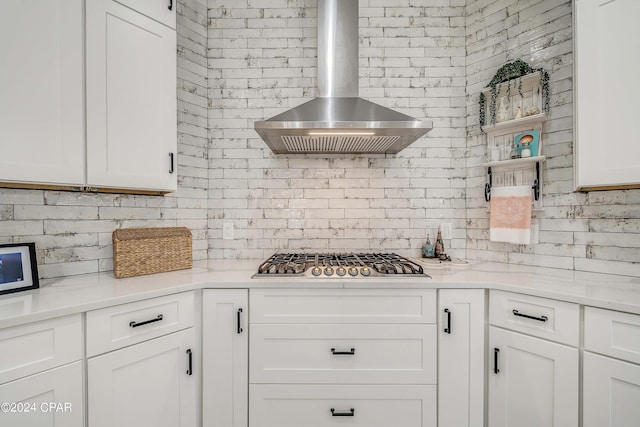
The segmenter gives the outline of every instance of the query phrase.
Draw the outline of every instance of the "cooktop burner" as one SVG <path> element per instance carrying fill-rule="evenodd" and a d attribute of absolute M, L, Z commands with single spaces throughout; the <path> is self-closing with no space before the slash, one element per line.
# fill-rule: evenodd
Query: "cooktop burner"
<path fill-rule="evenodd" d="M 408 259 L 394 253 L 276 253 L 260 265 L 258 272 L 252 277 L 320 277 L 351 278 L 374 277 L 431 277 L 423 271 L 422 266 Z"/>

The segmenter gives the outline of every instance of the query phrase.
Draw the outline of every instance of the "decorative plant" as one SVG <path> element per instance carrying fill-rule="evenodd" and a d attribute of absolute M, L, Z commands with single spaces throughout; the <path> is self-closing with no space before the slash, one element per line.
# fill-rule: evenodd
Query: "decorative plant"
<path fill-rule="evenodd" d="M 506 64 L 499 69 L 486 87 L 491 89 L 491 99 L 489 105 L 489 119 L 491 125 L 495 124 L 496 118 L 496 104 L 498 93 L 498 85 L 507 81 L 517 79 L 517 85 L 519 93 L 522 97 L 522 77 L 526 75 L 539 71 L 541 81 L 543 102 L 544 104 L 543 108 L 545 113 L 549 113 L 549 74 L 542 68 L 535 69 L 522 60 L 517 60 Z M 479 120 L 482 127 L 486 124 L 486 98 L 481 92 L 479 102 Z M 511 96 L 511 84 L 507 84 L 507 97 Z"/>

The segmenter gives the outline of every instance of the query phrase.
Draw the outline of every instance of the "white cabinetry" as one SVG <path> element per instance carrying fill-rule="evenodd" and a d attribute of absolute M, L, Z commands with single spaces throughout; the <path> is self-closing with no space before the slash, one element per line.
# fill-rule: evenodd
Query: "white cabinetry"
<path fill-rule="evenodd" d="M 193 330 L 193 317 L 181 315 L 180 311 L 188 310 L 192 312 L 195 308 L 193 292 L 112 307 L 87 313 L 87 318 L 95 318 L 87 323 L 87 335 L 100 334 L 108 341 L 124 329 L 136 330 L 134 337 L 126 336 L 114 350 L 88 359 L 88 419 L 90 427 L 136 427 L 142 425 L 158 427 L 192 427 L 196 426 L 197 384 L 196 380 L 198 361 L 195 352 L 195 334 Z M 188 307 L 180 302 L 184 297 L 192 302 Z M 182 329 L 176 332 L 156 336 L 163 332 L 167 333 L 170 329 Z M 163 322 L 169 323 L 170 327 L 164 329 Z M 175 299 L 173 305 L 168 299 Z"/>
<path fill-rule="evenodd" d="M 66 317 L 0 330 L 0 399 L 0 403 L 9 403 L 9 407 L 4 406 L 0 417 L 2 425 L 57 426 L 82 427 L 84 422 L 83 396 L 82 355 L 82 327 L 80 314 Z"/>
<path fill-rule="evenodd" d="M 481 289 L 469 290 L 446 289 L 439 291 L 438 311 L 440 318 L 438 330 L 438 427 L 482 427 L 484 423 L 484 377 L 485 363 L 484 359 L 485 339 L 485 291 Z"/>
<path fill-rule="evenodd" d="M 577 189 L 592 189 L 636 187 L 640 186 L 640 145 L 638 141 L 636 124 L 640 86 L 636 71 L 640 65 L 640 49 L 638 45 L 637 18 L 640 14 L 640 3 L 636 0 L 575 0 L 575 7 L 575 142 L 574 146 L 575 160 L 575 185 Z"/>
<path fill-rule="evenodd" d="M 177 187 L 176 170 L 177 151 L 176 68 L 176 51 L 175 8 L 169 9 L 170 0 L 117 2 L 113 0 L 93 0 L 87 2 L 86 60 L 87 100 L 87 185 L 91 187 L 130 188 L 154 191 L 175 191 Z"/>
<path fill-rule="evenodd" d="M 583 413 L 584 427 L 635 427 L 640 417 L 640 316 L 636 315 L 586 307 L 585 312 L 585 346 L 583 372 Z"/>
<path fill-rule="evenodd" d="M 0 70 L 0 183 L 54 184 L 68 186 L 82 186 L 84 182 L 84 115 L 83 92 L 83 0 L 9 0 L 2 2 L 2 11 L 0 15 L 0 36 L 3 42 L 0 46 L 0 56 L 2 63 Z"/>
<path fill-rule="evenodd" d="M 248 421 L 248 291 L 243 289 L 238 290 L 216 289 L 214 290 L 204 290 L 203 297 L 203 427 L 247 427 Z"/>
<path fill-rule="evenodd" d="M 250 291 L 251 316 L 250 353 L 250 408 L 249 419 L 251 427 L 333 426 L 337 423 L 371 427 L 395 425 L 410 427 L 436 427 L 436 385 L 437 343 L 435 319 L 436 290 L 332 289 L 269 289 Z"/>
<path fill-rule="evenodd" d="M 505 427 L 509 426 L 536 427 L 555 426 L 578 427 L 578 374 L 578 349 L 573 347 L 579 336 L 579 305 L 493 290 L 490 295 L 490 306 L 489 375 L 489 425 L 493 427 Z M 546 339 L 563 343 L 551 342 Z"/>

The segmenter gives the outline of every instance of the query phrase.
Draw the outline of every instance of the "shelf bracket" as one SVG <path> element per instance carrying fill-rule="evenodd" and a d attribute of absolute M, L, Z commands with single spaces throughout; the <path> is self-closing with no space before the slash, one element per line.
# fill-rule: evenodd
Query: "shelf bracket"
<path fill-rule="evenodd" d="M 536 172 L 535 173 L 535 178 L 532 187 L 531 187 L 534 193 L 534 200 L 537 201 L 540 199 L 540 162 L 536 162 L 535 165 Z M 485 184 L 484 193 L 485 198 L 486 202 L 490 202 L 491 198 L 492 178 L 492 168 L 488 166 L 487 170 L 488 176 L 488 183 Z"/>
<path fill-rule="evenodd" d="M 534 191 L 534 198 L 537 202 L 538 201 L 540 197 L 540 163 L 538 162 L 537 161 L 535 165 L 536 169 L 536 177 L 533 184 L 532 188 Z"/>
<path fill-rule="evenodd" d="M 489 182 L 485 184 L 485 198 L 486 202 L 490 202 L 491 198 L 492 177 L 492 171 L 491 167 L 488 167 L 488 180 Z"/>

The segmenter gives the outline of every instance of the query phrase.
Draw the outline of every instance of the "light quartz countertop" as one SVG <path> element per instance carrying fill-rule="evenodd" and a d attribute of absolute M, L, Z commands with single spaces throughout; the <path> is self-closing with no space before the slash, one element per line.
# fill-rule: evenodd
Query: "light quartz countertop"
<path fill-rule="evenodd" d="M 222 262 L 212 261 L 205 267 L 116 280 L 111 272 L 42 280 L 39 289 L 0 296 L 0 328 L 12 326 L 180 292 L 205 288 L 424 288 L 438 289 L 465 288 L 496 289 L 555 299 L 592 306 L 640 314 L 640 276 L 621 276 L 557 269 L 483 262 L 472 262 L 470 266 L 461 267 L 457 266 L 425 265 L 425 270 L 432 278 L 406 278 L 300 278 L 280 277 L 251 279 L 262 260 L 226 260 Z"/>

